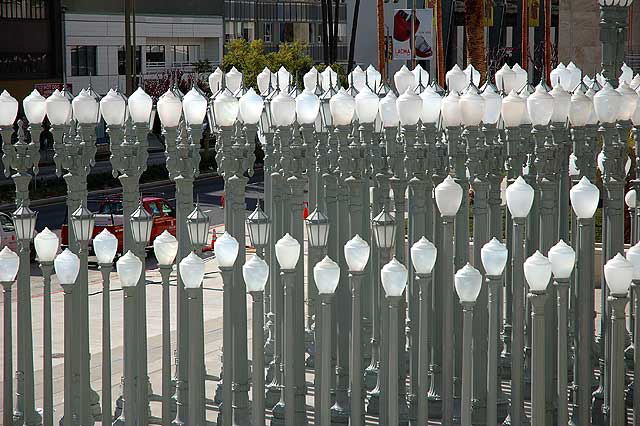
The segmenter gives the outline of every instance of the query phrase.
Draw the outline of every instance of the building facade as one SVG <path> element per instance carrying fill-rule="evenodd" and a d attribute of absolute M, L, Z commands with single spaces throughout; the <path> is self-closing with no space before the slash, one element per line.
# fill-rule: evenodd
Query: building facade
<path fill-rule="evenodd" d="M 136 73 L 147 79 L 158 78 L 168 71 L 177 70 L 188 73 L 194 72 L 195 64 L 205 60 L 214 65 L 221 63 L 223 47 L 223 1 L 184 0 L 177 2 L 170 0 L 135 0 L 135 29 Z M 125 88 L 124 14 L 122 2 L 97 2 L 89 0 L 65 0 L 64 26 L 65 30 L 65 67 L 67 79 L 74 93 L 91 84 L 97 92 L 103 94 L 113 87 Z"/>

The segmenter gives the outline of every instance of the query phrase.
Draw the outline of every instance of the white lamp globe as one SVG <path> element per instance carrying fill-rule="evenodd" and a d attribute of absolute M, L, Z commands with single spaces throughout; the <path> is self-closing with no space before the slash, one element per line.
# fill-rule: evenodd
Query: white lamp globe
<path fill-rule="evenodd" d="M 539 84 L 536 88 L 534 93 L 531 94 L 527 99 L 527 104 L 530 120 L 533 125 L 545 126 L 550 122 L 554 109 L 554 98 L 550 95 L 542 84 Z"/>
<path fill-rule="evenodd" d="M 481 258 L 482 264 L 487 275 L 494 276 L 499 276 L 503 273 L 508 257 L 508 251 L 506 245 L 502 243 L 496 238 L 494 237 L 481 248 Z"/>
<path fill-rule="evenodd" d="M 572 126 L 584 126 L 588 124 L 589 118 L 593 113 L 593 104 L 591 99 L 585 95 L 585 93 L 578 87 L 571 96 L 568 118 Z"/>
<path fill-rule="evenodd" d="M 222 80 L 224 73 L 218 66 L 214 71 L 214 72 L 209 75 L 208 80 L 209 86 L 212 93 L 216 93 L 217 91 L 221 89 Z"/>
<path fill-rule="evenodd" d="M 253 88 L 249 88 L 245 94 L 239 99 L 239 114 L 243 119 L 246 124 L 257 124 L 261 118 L 264 106 L 264 99 L 255 92 Z"/>
<path fill-rule="evenodd" d="M 322 78 L 321 80 L 322 88 L 325 91 L 329 90 L 332 87 L 336 87 L 338 83 L 338 76 L 336 72 L 329 66 L 324 69 L 321 74 Z"/>
<path fill-rule="evenodd" d="M 552 270 L 552 265 L 548 258 L 543 255 L 537 250 L 533 255 L 528 258 L 524 263 L 524 272 L 526 280 L 532 292 L 545 292 L 551 278 Z"/>
<path fill-rule="evenodd" d="M 394 81 L 397 92 L 401 94 L 406 92 L 407 89 L 414 90 L 417 85 L 413 73 L 405 66 L 407 65 L 402 65 L 399 71 L 394 74 Z"/>
<path fill-rule="evenodd" d="M 218 239 L 217 237 L 214 247 L 214 252 L 220 266 L 223 267 L 232 267 L 236 260 L 238 254 L 239 246 L 238 241 L 226 231 Z"/>
<path fill-rule="evenodd" d="M 185 120 L 188 125 L 201 125 L 203 122 L 207 111 L 208 103 L 206 98 L 200 94 L 200 92 L 193 87 L 184 97 L 182 103 Z"/>
<path fill-rule="evenodd" d="M 320 105 L 320 99 L 311 91 L 305 89 L 305 90 L 298 95 L 295 100 L 296 106 L 296 114 L 298 123 L 303 124 L 311 124 L 315 123 L 319 113 Z"/>
<path fill-rule="evenodd" d="M 279 70 L 278 70 L 276 74 L 279 87 L 281 91 L 288 92 L 291 84 L 291 75 L 287 69 L 283 66 L 281 66 Z"/>
<path fill-rule="evenodd" d="M 236 93 L 239 89 L 242 83 L 242 79 L 243 75 L 233 66 L 230 71 L 226 74 L 225 79 L 226 86 L 232 93 Z"/>
<path fill-rule="evenodd" d="M 366 80 L 365 73 L 358 64 L 349 75 L 349 77 L 351 84 L 358 92 L 362 90 L 366 85 Z"/>
<path fill-rule="evenodd" d="M 486 84 L 481 94 L 485 101 L 485 111 L 482 120 L 483 123 L 488 124 L 496 124 L 500 118 L 502 103 L 502 96 L 496 91 L 495 87 L 491 84 Z"/>
<path fill-rule="evenodd" d="M 290 126 L 295 121 L 296 111 L 296 101 L 284 91 L 280 91 L 271 101 L 269 105 L 271 113 L 272 120 L 275 126 L 283 127 L 284 126 Z"/>
<path fill-rule="evenodd" d="M 59 281 L 63 285 L 70 284 L 74 284 L 79 273 L 80 265 L 80 259 L 73 253 L 69 249 L 65 249 L 62 253 L 55 258 L 54 263 L 54 269 Z"/>
<path fill-rule="evenodd" d="M 504 123 L 506 127 L 517 127 L 522 123 L 524 115 L 526 114 L 526 105 L 525 101 L 522 97 L 518 96 L 516 92 L 513 90 L 502 100 L 501 107 L 501 112 Z"/>
<path fill-rule="evenodd" d="M 633 268 L 633 281 L 640 281 L 640 241 L 631 247 L 627 251 L 626 258 L 632 264 Z M 1 252 L 0 255 L 1 257 Z"/>
<path fill-rule="evenodd" d="M 128 252 L 116 262 L 116 268 L 122 287 L 133 287 L 137 285 L 142 273 L 142 261 L 130 251 L 126 251 Z M 61 256 L 58 256 L 57 260 Z"/>
<path fill-rule="evenodd" d="M 379 102 L 379 98 L 366 84 L 355 97 L 355 108 L 358 119 L 362 123 L 373 123 L 378 115 Z"/>
<path fill-rule="evenodd" d="M 167 128 L 176 127 L 179 123 L 182 113 L 182 103 L 178 97 L 171 90 L 167 90 L 159 99 L 157 103 L 157 109 L 162 125 Z"/>
<path fill-rule="evenodd" d="M 570 109 L 571 101 L 571 95 L 563 87 L 563 85 L 558 85 L 552 89 L 549 93 L 554 99 L 553 112 L 551 117 L 551 121 L 555 123 L 565 123 L 568 117 Z"/>
<path fill-rule="evenodd" d="M 339 282 L 340 274 L 340 269 L 337 263 L 332 260 L 326 255 L 322 260 L 315 265 L 313 269 L 314 279 L 319 294 L 333 294 L 335 291 Z"/>
<path fill-rule="evenodd" d="M 600 151 L 597 156 L 596 159 L 596 165 L 598 169 L 601 173 L 604 173 L 604 152 Z M 625 175 L 628 175 L 630 171 L 631 167 L 631 159 L 628 155 L 625 164 Z"/>
<path fill-rule="evenodd" d="M 437 247 L 423 236 L 411 246 L 411 258 L 412 264 L 416 272 L 420 274 L 431 274 L 437 258 Z"/>
<path fill-rule="evenodd" d="M 269 275 L 269 267 L 267 263 L 257 255 L 254 253 L 244 265 L 242 269 L 243 277 L 248 292 L 260 292 L 264 291 Z"/>
<path fill-rule="evenodd" d="M 462 111 L 459 94 L 455 91 L 451 91 L 448 95 L 443 98 L 441 104 L 441 112 L 443 120 L 444 127 L 457 127 L 463 124 Z"/>
<path fill-rule="evenodd" d="M 41 123 L 44 119 L 46 112 L 46 101 L 44 97 L 35 89 L 23 100 L 23 107 L 26 116 L 29 123 Z"/>
<path fill-rule="evenodd" d="M 411 71 L 414 76 L 414 82 L 417 89 L 420 84 L 424 87 L 428 85 L 429 79 L 429 73 L 419 64 L 418 63 L 412 71 Z"/>
<path fill-rule="evenodd" d="M 465 75 L 466 81 L 467 82 L 472 82 L 475 86 L 479 86 L 480 84 L 480 73 L 474 68 L 472 64 L 469 64 L 463 71 Z"/>
<path fill-rule="evenodd" d="M 0 251 L 0 282 L 14 282 L 19 269 L 19 256 L 14 252 L 6 246 Z"/>
<path fill-rule="evenodd" d="M 17 115 L 18 107 L 18 101 L 14 98 L 4 89 L 0 95 L 0 127 L 12 126 L 15 119 Z"/>
<path fill-rule="evenodd" d="M 618 116 L 618 120 L 623 121 L 631 120 L 637 106 L 639 97 L 637 93 L 632 89 L 629 86 L 626 82 L 622 82 L 616 90 L 621 96 L 621 103 Z"/>
<path fill-rule="evenodd" d="M 50 262 L 54 260 L 59 248 L 59 237 L 46 226 L 43 231 L 37 234 L 34 239 L 34 245 L 38 258 L 40 262 Z"/>
<path fill-rule="evenodd" d="M 481 290 L 482 282 L 482 274 L 468 263 L 465 266 L 456 272 L 454 281 L 456 291 L 461 302 L 471 303 L 475 302 Z"/>
<path fill-rule="evenodd" d="M 519 93 L 519 96 L 524 99 L 525 103 L 525 113 L 522 118 L 522 123 L 520 124 L 531 124 L 531 120 L 529 112 L 529 108 L 527 104 L 527 100 L 530 95 L 535 92 L 535 88 L 527 83 Z"/>
<path fill-rule="evenodd" d="M 535 193 L 532 187 L 520 176 L 515 181 L 507 187 L 506 192 L 507 206 L 513 218 L 526 218 L 528 215 L 532 205 Z"/>
<path fill-rule="evenodd" d="M 605 82 L 604 87 L 595 94 L 593 98 L 595 114 L 600 122 L 605 123 L 613 123 L 617 120 L 622 102 L 622 95 L 618 92 L 614 90 L 608 82 Z"/>
<path fill-rule="evenodd" d="M 401 124 L 404 125 L 416 125 L 419 121 L 422 110 L 422 99 L 416 92 L 408 88 L 397 100 L 396 105 Z"/>
<path fill-rule="evenodd" d="M 560 71 L 566 69 L 565 65 L 561 62 L 556 66 L 557 67 L 550 71 L 549 75 L 552 87 L 556 87 L 561 84 L 560 83 L 560 77 L 559 75 Z"/>
<path fill-rule="evenodd" d="M 223 127 L 231 126 L 235 123 L 238 116 L 239 108 L 239 101 L 229 90 L 225 89 L 216 96 L 213 102 L 214 113 L 216 125 Z"/>
<path fill-rule="evenodd" d="M 625 195 L 625 202 L 627 206 L 631 209 L 635 209 L 636 207 L 637 200 L 636 191 L 633 189 L 628 191 Z"/>
<path fill-rule="evenodd" d="M 396 104 L 397 99 L 393 92 L 389 91 L 385 97 L 379 102 L 379 113 L 382 121 L 383 127 L 397 127 L 400 120 L 398 114 Z"/>
<path fill-rule="evenodd" d="M 270 85 L 273 86 L 275 85 L 275 77 L 273 73 L 266 67 L 256 76 L 257 85 L 260 95 L 264 96 L 269 93 Z M 214 89 L 211 85 L 211 90 L 214 91 Z"/>
<path fill-rule="evenodd" d="M 440 116 L 442 97 L 438 92 L 436 92 L 433 86 L 429 84 L 420 95 L 422 99 L 422 109 L 420 118 L 423 124 L 433 124 L 437 123 Z"/>
<path fill-rule="evenodd" d="M 370 253 L 370 248 L 368 243 L 357 234 L 345 244 L 344 249 L 345 259 L 349 268 L 349 271 L 359 272 L 363 271 L 366 266 L 367 265 Z"/>
<path fill-rule="evenodd" d="M 126 117 L 126 103 L 124 97 L 111 88 L 106 95 L 100 100 L 100 111 L 102 116 L 107 124 L 108 125 L 123 125 Z"/>
<path fill-rule="evenodd" d="M 626 296 L 634 276 L 634 267 L 626 258 L 619 253 L 604 265 L 604 270 L 605 280 L 611 294 L 617 296 Z"/>
<path fill-rule="evenodd" d="M 191 289 L 201 287 L 205 273 L 205 265 L 204 260 L 194 253 L 192 252 L 180 261 L 179 266 L 180 277 L 186 289 Z"/>
<path fill-rule="evenodd" d="M 387 296 L 401 296 L 405 289 L 407 281 L 408 272 L 405 266 L 394 257 L 391 261 L 384 265 L 381 270 L 381 279 L 383 287 Z"/>
<path fill-rule="evenodd" d="M 148 123 L 150 118 L 153 106 L 153 100 L 140 86 L 129 98 L 128 101 L 129 113 L 131 118 L 134 123 Z M 175 105 L 167 113 L 168 115 L 175 114 L 178 109 Z M 160 107 L 158 104 L 158 111 Z"/>
<path fill-rule="evenodd" d="M 459 102 L 462 115 L 462 121 L 465 126 L 476 126 L 480 124 L 484 115 L 486 109 L 485 100 L 478 92 L 474 86 L 470 86 L 460 98 Z"/>
<path fill-rule="evenodd" d="M 72 103 L 73 113 L 78 122 L 82 124 L 96 124 L 99 118 L 99 105 L 96 99 L 86 90 L 81 90 L 79 94 L 73 99 Z"/>
<path fill-rule="evenodd" d="M 118 246 L 118 240 L 114 235 L 105 228 L 93 239 L 93 247 L 99 264 L 111 264 L 113 261 L 117 252 Z"/>
<path fill-rule="evenodd" d="M 456 64 L 447 72 L 445 77 L 447 86 L 450 92 L 462 92 L 468 84 L 468 81 L 467 77 L 460 67 Z"/>
<path fill-rule="evenodd" d="M 344 88 L 342 88 L 333 96 L 332 96 L 329 102 L 330 112 L 333 120 L 333 124 L 337 126 L 343 126 L 351 124 L 355 111 L 355 99 L 347 93 Z"/>
<path fill-rule="evenodd" d="M 462 198 L 462 187 L 454 181 L 454 179 L 449 175 L 434 189 L 437 206 L 442 216 L 447 217 L 452 217 L 456 215 L 460 206 Z"/>
<path fill-rule="evenodd" d="M 365 71 L 368 83 L 369 88 L 375 91 L 379 86 L 381 82 L 382 78 L 381 74 L 374 66 L 370 64 Z"/>
<path fill-rule="evenodd" d="M 311 67 L 311 68 L 303 77 L 303 84 L 306 91 L 313 92 L 315 91 L 318 84 L 322 85 L 321 84 L 321 79 L 322 77 L 318 71 L 315 67 Z"/>
<path fill-rule="evenodd" d="M 179 244 L 176 238 L 166 230 L 154 239 L 153 246 L 155 255 L 159 265 L 169 265 L 173 264 L 177 254 Z"/>
<path fill-rule="evenodd" d="M 528 75 L 527 71 L 522 68 L 517 62 L 512 68 L 512 70 L 515 74 L 513 90 L 519 91 L 522 87 L 526 85 L 528 80 Z"/>
<path fill-rule="evenodd" d="M 625 83 L 629 84 L 633 78 L 633 69 L 630 67 L 625 63 L 623 63 L 620 69 L 621 73 L 619 79 L 619 83 Z M 625 3 L 623 0 L 621 3 Z"/>
<path fill-rule="evenodd" d="M 571 75 L 571 81 L 570 88 L 565 90 L 569 91 L 572 91 L 579 85 L 581 81 L 582 73 L 581 69 L 576 66 L 573 62 L 569 62 L 569 63 L 566 68 L 570 71 Z"/>
<path fill-rule="evenodd" d="M 553 275 L 556 279 L 565 279 L 569 278 L 574 268 L 575 262 L 575 252 L 572 247 L 568 245 L 562 240 L 561 240 L 549 250 L 548 255 L 549 261 L 551 262 Z"/>
<path fill-rule="evenodd" d="M 50 122 L 53 126 L 59 126 L 67 123 L 71 112 L 71 105 L 68 99 L 63 93 L 56 89 L 45 101 L 46 114 Z"/>
<path fill-rule="evenodd" d="M 495 80 L 497 88 L 503 92 L 508 93 L 512 90 L 518 90 L 519 88 L 515 86 L 518 79 L 515 72 L 505 63 L 495 74 Z"/>
<path fill-rule="evenodd" d="M 286 270 L 294 270 L 297 264 L 300 254 L 300 243 L 287 232 L 283 237 L 278 240 L 275 245 L 276 257 L 281 269 Z"/>
<path fill-rule="evenodd" d="M 596 211 L 599 203 L 600 195 L 598 187 L 592 184 L 586 176 L 583 176 L 576 186 L 575 184 L 570 191 L 570 197 L 572 208 L 578 219 L 585 219 L 592 218 Z"/>

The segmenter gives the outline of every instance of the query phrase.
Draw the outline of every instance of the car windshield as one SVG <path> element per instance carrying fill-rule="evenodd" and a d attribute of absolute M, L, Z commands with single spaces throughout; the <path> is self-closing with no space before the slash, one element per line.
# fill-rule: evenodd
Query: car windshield
<path fill-rule="evenodd" d="M 123 209 L 122 202 L 118 201 L 109 201 L 101 204 L 99 209 L 98 214 L 104 214 L 123 215 Z"/>

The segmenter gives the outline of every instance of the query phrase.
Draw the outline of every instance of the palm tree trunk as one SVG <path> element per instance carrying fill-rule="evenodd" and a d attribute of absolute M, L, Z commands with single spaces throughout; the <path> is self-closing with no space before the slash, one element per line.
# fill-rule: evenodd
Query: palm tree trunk
<path fill-rule="evenodd" d="M 467 62 L 472 65 L 480 72 L 481 80 L 485 80 L 487 67 L 486 63 L 484 35 L 484 0 L 465 0 L 465 24 L 466 44 Z"/>
<path fill-rule="evenodd" d="M 353 16 L 351 35 L 349 51 L 347 74 L 350 73 L 354 65 L 354 55 L 356 40 L 357 30 L 358 16 L 359 14 L 360 0 L 355 0 Z"/>
<path fill-rule="evenodd" d="M 325 65 L 330 65 L 330 56 L 329 51 L 330 47 L 329 45 L 328 22 L 328 13 L 327 0 L 321 0 L 322 22 L 322 35 L 323 53 L 323 57 Z"/>
<path fill-rule="evenodd" d="M 386 73 L 385 54 L 386 48 L 385 44 L 384 21 L 384 0 L 377 0 L 377 19 L 378 51 L 378 68 L 382 76 L 383 80 L 386 79 Z"/>

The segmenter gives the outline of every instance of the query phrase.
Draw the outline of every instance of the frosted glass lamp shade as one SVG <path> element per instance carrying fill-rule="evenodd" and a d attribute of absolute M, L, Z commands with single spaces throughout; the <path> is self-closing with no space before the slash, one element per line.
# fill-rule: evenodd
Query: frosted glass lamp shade
<path fill-rule="evenodd" d="M 557 123 L 565 123 L 568 117 L 570 109 L 571 101 L 571 95 L 564 89 L 562 85 L 559 85 L 554 88 L 549 93 L 553 98 L 554 101 L 553 112 L 551 119 L 552 122 Z"/>
<path fill-rule="evenodd" d="M 514 71 L 505 63 L 501 69 L 496 72 L 495 76 L 495 80 L 497 88 L 501 91 L 508 93 L 512 90 L 518 90 L 516 82 L 518 81 L 518 77 Z"/>
<path fill-rule="evenodd" d="M 633 268 L 633 279 L 639 282 L 640 278 L 640 241 L 631 247 L 627 251 L 626 258 L 632 264 Z M 0 255 L 1 258 L 1 252 Z"/>
<path fill-rule="evenodd" d="M 205 273 L 205 265 L 204 260 L 194 253 L 192 252 L 180 261 L 179 266 L 180 277 L 186 289 L 192 289 L 201 287 Z"/>
<path fill-rule="evenodd" d="M 405 266 L 394 257 L 391 261 L 383 266 L 381 272 L 381 279 L 383 287 L 387 296 L 401 296 L 405 289 L 408 276 L 408 272 Z"/>
<path fill-rule="evenodd" d="M 46 114 L 46 100 L 35 88 L 23 101 L 23 108 L 28 121 L 31 123 L 37 124 L 42 123 Z"/>
<path fill-rule="evenodd" d="M 337 263 L 336 263 L 327 256 L 323 257 L 325 258 L 316 264 L 313 269 L 314 279 L 319 294 L 333 294 L 335 291 L 339 282 L 340 274 L 340 269 Z"/>
<path fill-rule="evenodd" d="M 269 217 L 265 214 L 260 205 L 260 203 L 258 203 L 255 210 L 248 216 L 246 221 L 249 237 L 252 245 L 257 246 L 264 246 L 268 243 L 270 224 L 271 222 Z"/>
<path fill-rule="evenodd" d="M 208 101 L 199 91 L 193 88 L 184 96 L 182 103 L 185 120 L 188 125 L 200 125 L 203 123 L 208 107 Z"/>
<path fill-rule="evenodd" d="M 187 217 L 186 221 L 189 238 L 192 245 L 199 246 L 206 246 L 209 242 L 210 218 L 199 206 L 197 203 L 194 209 Z"/>
<path fill-rule="evenodd" d="M 572 247 L 568 245 L 562 240 L 561 240 L 549 250 L 548 257 L 552 265 L 553 277 L 562 279 L 569 278 L 574 268 L 575 262 L 575 253 Z"/>
<path fill-rule="evenodd" d="M 527 217 L 531 208 L 534 198 L 535 192 L 531 186 L 527 184 L 521 176 L 519 176 L 514 183 L 511 184 L 507 187 L 506 192 L 507 206 L 513 218 L 523 218 Z"/>
<path fill-rule="evenodd" d="M 334 125 L 341 126 L 349 125 L 354 117 L 355 109 L 355 99 L 347 93 L 345 89 L 341 88 L 339 92 L 333 96 L 331 98 L 329 102 L 330 111 Z"/>
<path fill-rule="evenodd" d="M 448 90 L 451 92 L 462 92 L 469 83 L 467 76 L 461 68 L 456 64 L 447 72 L 445 78 Z"/>
<path fill-rule="evenodd" d="M 462 198 L 462 188 L 459 184 L 455 182 L 451 176 L 447 176 L 435 189 L 435 193 L 436 203 L 442 216 L 447 217 L 452 217 L 456 215 L 460 206 Z"/>
<path fill-rule="evenodd" d="M 395 238 L 396 225 L 395 224 L 395 217 L 384 209 L 372 220 L 372 225 L 377 244 L 379 248 L 392 248 Z"/>
<path fill-rule="evenodd" d="M 237 240 L 227 232 L 225 232 L 218 238 L 216 240 L 214 247 L 214 252 L 220 266 L 225 267 L 232 267 L 235 263 L 238 254 L 239 244 Z"/>
<path fill-rule="evenodd" d="M 536 88 L 534 93 L 531 94 L 527 99 L 527 107 L 532 124 L 542 126 L 548 125 L 553 115 L 554 107 L 554 98 L 550 95 L 542 84 L 539 84 Z"/>
<path fill-rule="evenodd" d="M 284 91 L 282 91 L 272 99 L 269 106 L 273 123 L 276 126 L 290 126 L 295 121 L 296 111 L 296 101 Z"/>
<path fill-rule="evenodd" d="M 71 105 L 69 101 L 63 93 L 56 89 L 46 100 L 45 104 L 46 110 L 46 114 L 50 122 L 53 126 L 57 126 L 65 124 L 68 122 L 71 111 Z"/>
<path fill-rule="evenodd" d="M 129 113 L 133 122 L 136 123 L 148 123 L 150 118 L 153 106 L 153 99 L 140 87 L 129 97 L 128 101 Z M 168 121 L 175 121 L 174 115 L 179 114 L 175 100 L 171 99 L 171 105 L 162 106 L 163 114 L 166 114 Z M 169 126 L 162 121 L 162 117 L 160 117 L 164 126 Z M 158 111 L 160 110 L 160 106 L 158 104 Z"/>
<path fill-rule="evenodd" d="M 216 125 L 223 127 L 233 126 L 238 116 L 239 110 L 239 102 L 237 98 L 231 94 L 229 90 L 225 89 L 216 96 L 213 103 L 214 114 Z"/>
<path fill-rule="evenodd" d="M 4 89 L 0 95 L 0 127 L 5 127 L 13 125 L 13 121 L 14 122 L 17 115 L 18 107 L 18 101 L 14 98 Z"/>
<path fill-rule="evenodd" d="M 39 262 L 50 262 L 54 260 L 59 248 L 59 237 L 46 226 L 43 231 L 37 234 L 34 239 L 34 245 Z"/>
<path fill-rule="evenodd" d="M 14 252 L 6 246 L 0 251 L 0 282 L 14 282 L 19 269 L 19 256 Z"/>
<path fill-rule="evenodd" d="M 151 235 L 153 224 L 153 218 L 146 210 L 142 202 L 140 202 L 138 207 L 130 217 L 132 233 L 135 241 L 139 244 L 143 244 L 146 246 L 149 241 Z"/>
<path fill-rule="evenodd" d="M 242 83 L 242 79 L 243 77 L 242 73 L 237 70 L 234 65 L 226 75 L 225 82 L 227 87 L 232 93 L 236 93 L 239 89 Z"/>
<path fill-rule="evenodd" d="M 474 268 L 468 263 L 465 266 L 456 272 L 454 281 L 456 291 L 461 302 L 474 303 L 476 300 L 481 290 L 482 282 L 482 276 L 478 270 Z"/>
<path fill-rule="evenodd" d="M 87 242 L 92 239 L 95 221 L 95 215 L 91 211 L 87 209 L 83 202 L 72 214 L 71 219 L 71 225 L 72 225 L 74 234 L 78 241 Z"/>
<path fill-rule="evenodd" d="M 296 104 L 296 114 L 298 123 L 303 124 L 311 124 L 315 123 L 319 113 L 320 105 L 320 100 L 312 91 L 305 90 L 298 95 L 295 100 Z"/>
<path fill-rule="evenodd" d="M 305 218 L 306 229 L 309 246 L 314 247 L 325 247 L 327 244 L 328 235 L 330 227 L 329 218 L 323 212 L 316 209 Z"/>
<path fill-rule="evenodd" d="M 586 176 L 583 176 L 576 186 L 575 184 L 570 191 L 570 198 L 572 207 L 576 216 L 580 219 L 592 218 L 596 211 L 600 200 L 599 188 L 591 183 Z"/>
<path fill-rule="evenodd" d="M 613 89 L 607 81 L 602 88 L 593 97 L 594 108 L 596 116 L 601 123 L 614 123 L 617 119 L 619 114 L 619 110 L 622 103 L 622 95 Z"/>
<path fill-rule="evenodd" d="M 415 81 L 415 77 L 411 71 L 404 65 L 394 75 L 394 81 L 397 92 L 401 94 L 406 92 L 407 89 L 414 90 L 417 85 Z"/>
<path fill-rule="evenodd" d="M 162 125 L 167 128 L 176 127 L 179 123 L 182 113 L 182 103 L 174 93 L 170 89 L 159 98 L 157 105 L 157 109 Z"/>
<path fill-rule="evenodd" d="M 379 113 L 384 127 L 394 127 L 398 126 L 400 120 L 398 114 L 396 105 L 397 97 L 390 90 L 385 97 L 379 102 Z"/>
<path fill-rule="evenodd" d="M 37 213 L 32 211 L 30 208 L 21 204 L 12 214 L 12 218 L 14 223 L 15 234 L 17 240 L 30 240 L 34 238 L 36 220 L 37 218 Z"/>
<path fill-rule="evenodd" d="M 141 275 L 143 265 L 141 260 L 130 251 L 126 251 L 128 252 L 116 262 L 116 268 L 122 287 L 133 287 L 137 285 Z"/>
<path fill-rule="evenodd" d="M 634 274 L 634 269 L 632 263 L 625 259 L 626 258 L 619 253 L 604 265 L 604 270 L 605 280 L 611 294 L 618 296 L 626 296 L 632 281 Z"/>
<path fill-rule="evenodd" d="M 436 261 L 437 255 L 437 247 L 423 236 L 411 246 L 411 261 L 416 272 L 420 274 L 430 274 L 432 271 Z"/>
<path fill-rule="evenodd" d="M 370 248 L 368 243 L 358 235 L 356 235 L 344 245 L 344 249 L 345 259 L 350 271 L 358 272 L 363 271 L 366 266 L 367 265 L 370 253 Z"/>
<path fill-rule="evenodd" d="M 118 246 L 118 240 L 113 234 L 106 229 L 103 229 L 93 240 L 93 247 L 99 264 L 111 264 L 113 261 L 117 252 Z"/>
<path fill-rule="evenodd" d="M 495 237 L 484 245 L 481 250 L 481 261 L 487 275 L 498 276 L 502 274 L 506 265 L 508 255 L 508 251 L 505 244 L 502 243 Z"/>
<path fill-rule="evenodd" d="M 123 125 L 126 118 L 126 101 L 122 94 L 112 89 L 110 89 L 108 93 L 100 100 L 100 111 L 102 116 L 107 124 L 108 125 Z"/>
<path fill-rule="evenodd" d="M 502 98 L 493 85 L 487 84 L 481 94 L 485 101 L 485 109 L 483 117 L 482 122 L 486 124 L 496 124 L 500 118 L 502 103 Z"/>
<path fill-rule="evenodd" d="M 422 109 L 420 118 L 423 123 L 433 124 L 437 123 L 440 116 L 442 97 L 440 94 L 435 91 L 433 86 L 429 84 L 425 89 L 420 95 L 422 99 Z"/>
<path fill-rule="evenodd" d="M 625 204 L 631 209 L 635 209 L 637 200 L 636 191 L 632 189 L 628 191 L 625 195 Z"/>
<path fill-rule="evenodd" d="M 504 123 L 506 127 L 516 127 L 522 124 L 524 116 L 527 113 L 525 100 L 512 90 L 503 100 L 501 106 L 501 111 Z"/>
<path fill-rule="evenodd" d="M 321 79 L 322 77 L 315 67 L 311 67 L 311 68 L 303 77 L 303 83 L 305 90 L 310 92 L 314 92 L 319 83 L 321 86 Z"/>
<path fill-rule="evenodd" d="M 87 90 L 83 90 L 72 100 L 72 107 L 74 116 L 80 124 L 96 124 L 99 118 L 99 105 L 96 99 Z"/>
<path fill-rule="evenodd" d="M 287 232 L 275 245 L 276 257 L 281 269 L 286 270 L 294 270 L 299 260 L 300 252 L 300 243 Z"/>
<path fill-rule="evenodd" d="M 257 255 L 253 254 L 243 266 L 242 271 L 246 287 L 248 292 L 260 292 L 264 291 L 269 275 L 269 267 L 267 263 Z"/>
<path fill-rule="evenodd" d="M 447 96 L 442 99 L 441 106 L 441 112 L 443 120 L 443 124 L 447 127 L 455 127 L 459 126 L 463 124 L 462 110 L 460 102 L 460 97 L 458 93 L 452 90 Z"/>
<path fill-rule="evenodd" d="M 568 117 L 572 126 L 583 126 L 587 124 L 591 115 L 593 114 L 593 101 L 588 97 L 578 88 L 571 97 Z"/>
<path fill-rule="evenodd" d="M 379 97 L 374 93 L 373 93 L 369 87 L 365 85 L 365 86 L 355 97 L 355 105 L 357 117 L 361 123 L 373 123 L 378 115 Z"/>
<path fill-rule="evenodd" d="M 637 106 L 639 97 L 637 93 L 632 89 L 629 86 L 626 82 L 622 82 L 616 90 L 621 96 L 620 99 L 621 101 L 618 116 L 618 120 L 623 121 L 631 120 Z"/>
<path fill-rule="evenodd" d="M 169 265 L 173 264 L 177 254 L 179 244 L 176 238 L 166 230 L 154 239 L 153 246 L 155 255 L 159 265 Z"/>
<path fill-rule="evenodd" d="M 534 292 L 545 292 L 551 278 L 552 270 L 552 265 L 548 258 L 543 255 L 538 251 L 537 251 L 524 262 L 524 271 L 525 277 L 530 288 Z"/>
<path fill-rule="evenodd" d="M 67 284 L 74 284 L 79 273 L 80 265 L 80 259 L 73 253 L 69 249 L 65 249 L 62 253 L 55 258 L 54 263 L 54 269 L 60 283 L 64 285 Z"/>
<path fill-rule="evenodd" d="M 459 102 L 462 115 L 462 121 L 465 126 L 476 126 L 480 124 L 484 115 L 486 107 L 484 98 L 479 94 L 474 86 L 470 86 L 460 98 Z"/>
<path fill-rule="evenodd" d="M 408 89 L 397 99 L 396 105 L 401 124 L 404 125 L 415 125 L 419 121 L 422 110 L 422 98 L 412 90 Z"/>
<path fill-rule="evenodd" d="M 214 71 L 214 72 L 209 75 L 208 80 L 210 91 L 214 94 L 221 89 L 222 80 L 224 73 L 218 66 Z M 258 82 L 260 81 L 259 78 L 262 74 L 262 73 L 258 75 Z"/>

